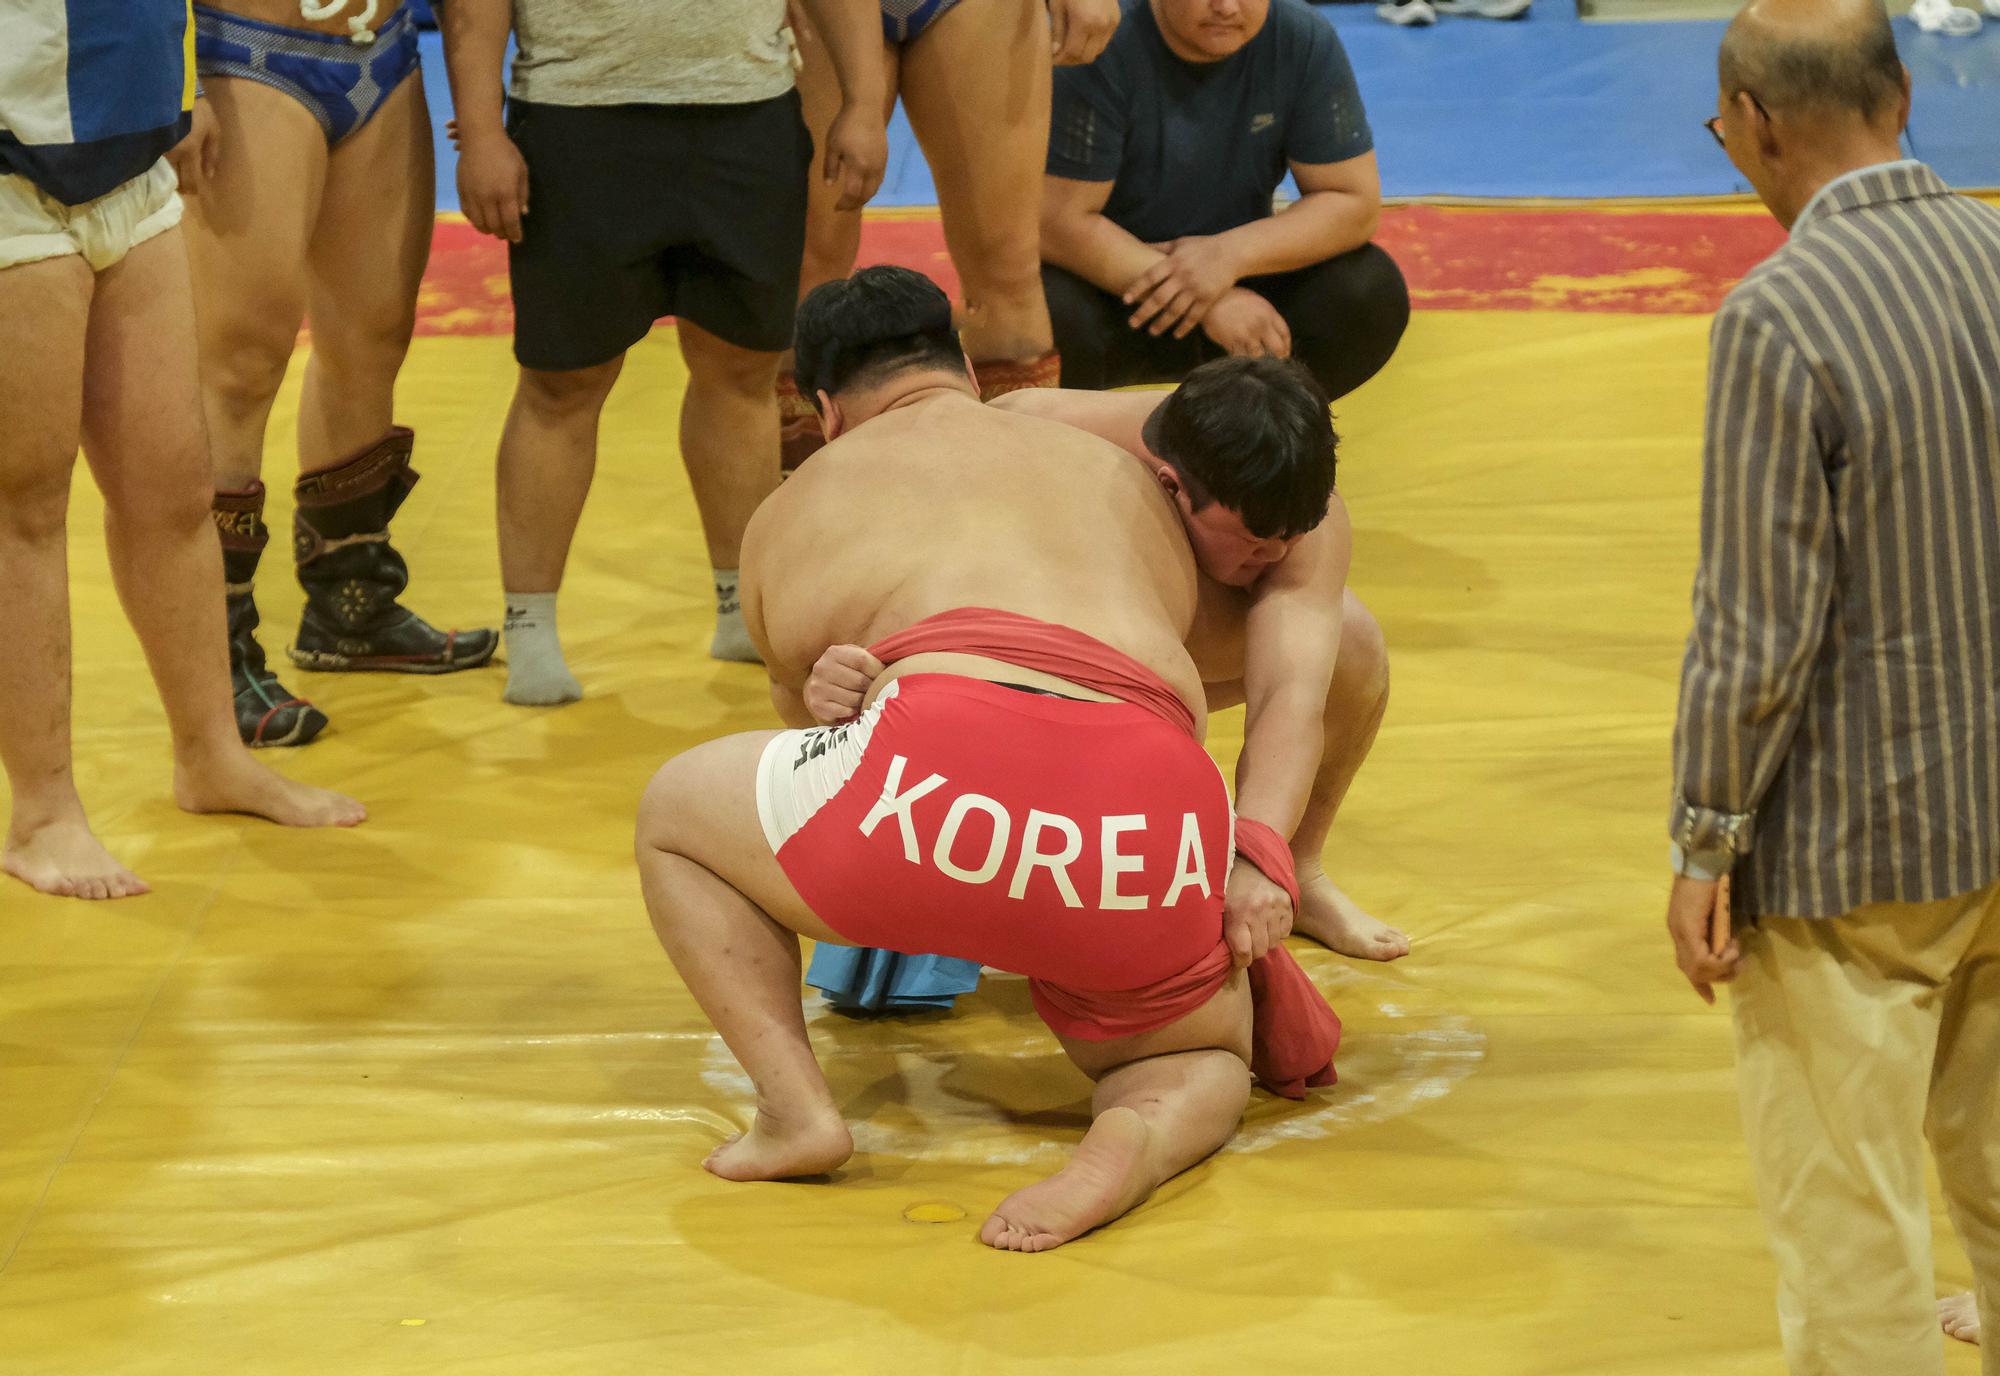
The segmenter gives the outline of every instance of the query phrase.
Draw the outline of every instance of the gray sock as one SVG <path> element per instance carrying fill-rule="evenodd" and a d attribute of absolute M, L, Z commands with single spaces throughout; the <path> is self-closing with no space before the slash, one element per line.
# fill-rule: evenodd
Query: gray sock
<path fill-rule="evenodd" d="M 508 672 L 505 701 L 519 705 L 555 705 L 577 700 L 582 696 L 581 686 L 567 669 L 557 632 L 555 594 L 507 593 L 506 598 L 504 633 Z"/>
<path fill-rule="evenodd" d="M 711 658 L 748 663 L 762 663 L 761 658 L 750 638 L 743 620 L 738 590 L 738 569 L 713 569 L 717 606 L 717 620 L 710 651 Z"/>

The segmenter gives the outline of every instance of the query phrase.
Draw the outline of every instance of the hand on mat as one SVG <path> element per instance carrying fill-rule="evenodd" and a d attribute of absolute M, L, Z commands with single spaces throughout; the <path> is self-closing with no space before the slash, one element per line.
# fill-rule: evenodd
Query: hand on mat
<path fill-rule="evenodd" d="M 195 102 L 190 133 L 166 155 L 179 179 L 179 192 L 184 195 L 198 195 L 204 184 L 215 176 L 220 148 L 219 122 L 207 99 L 201 98 Z"/>
<path fill-rule="evenodd" d="M 1120 20 L 1120 7 L 1116 0 L 1047 0 L 1051 29 L 1053 62 L 1055 66 L 1084 65 L 1092 63 L 1110 42 Z"/>
<path fill-rule="evenodd" d="M 845 103 L 829 129 L 822 174 L 826 183 L 840 187 L 837 209 L 851 212 L 862 208 L 878 190 L 885 175 L 888 156 L 886 125 L 880 108 L 868 109 L 864 104 Z"/>
<path fill-rule="evenodd" d="M 1677 964 L 1697 994 L 1708 1004 L 1716 1002 L 1712 985 L 1735 979 L 1742 952 L 1732 933 L 1728 880 L 1713 881 L 1677 876 L 1670 895 L 1667 923 L 1675 947 Z"/>
<path fill-rule="evenodd" d="M 1225 888 L 1224 937 L 1238 968 L 1246 967 L 1260 959 L 1291 933 L 1295 914 L 1291 900 L 1285 889 L 1263 874 L 1256 866 L 1240 856 L 1236 858 Z"/>
<path fill-rule="evenodd" d="M 1217 236 L 1192 236 L 1176 239 L 1160 246 L 1166 255 L 1140 275 L 1123 294 L 1125 304 L 1136 307 L 1129 322 L 1133 329 L 1144 329 L 1157 336 L 1172 328 L 1175 338 L 1182 338 L 1198 325 L 1236 284 L 1238 274 L 1235 260 Z"/>
<path fill-rule="evenodd" d="M 527 165 L 513 140 L 496 127 L 485 133 L 467 135 L 462 129 L 455 135 L 462 145 L 457 177 L 461 208 L 477 231 L 511 242 L 521 242 L 523 218 L 529 213 L 529 178 Z"/>
<path fill-rule="evenodd" d="M 1286 358 L 1290 356 L 1291 340 L 1289 328 L 1283 317 L 1267 299 L 1247 289 L 1234 287 L 1219 301 L 1202 322 L 1203 331 L 1215 342 L 1234 356 Z"/>
<path fill-rule="evenodd" d="M 870 685 L 884 672 L 884 665 L 860 645 L 835 645 L 824 652 L 812 669 L 804 694 L 805 703 L 815 720 L 830 725 L 858 716 Z"/>

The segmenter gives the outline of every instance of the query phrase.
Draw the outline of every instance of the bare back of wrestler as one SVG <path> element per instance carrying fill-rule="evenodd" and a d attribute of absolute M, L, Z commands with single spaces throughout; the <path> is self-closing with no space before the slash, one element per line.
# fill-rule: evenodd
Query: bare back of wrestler
<path fill-rule="evenodd" d="M 872 417 L 849 445 L 833 444 L 800 470 L 760 512 L 744 570 L 745 614 L 761 622 L 778 710 L 788 724 L 813 724 L 796 697 L 820 651 L 835 643 L 869 644 L 935 614 L 963 607 L 999 607 L 1077 630 L 1133 657 L 1167 681 L 1205 726 L 1202 679 L 1184 646 L 1197 606 L 1196 564 L 1171 503 L 1148 474 L 1113 446 L 1070 426 L 982 406 L 974 395 L 940 387 Z M 869 701 L 896 679 L 915 673 L 950 673 L 1023 684 L 1089 700 L 1110 696 L 1043 671 L 949 651 L 902 659 L 875 682 Z M 826 513 L 835 510 L 860 514 L 850 530 L 827 530 Z"/>
<path fill-rule="evenodd" d="M 888 663 L 859 719 L 843 726 L 738 735 L 689 750 L 659 771 L 642 806 L 637 850 L 650 914 L 666 951 L 758 1089 L 755 1125 L 709 1155 L 708 1170 L 741 1181 L 829 1173 L 852 1153 L 852 1139 L 810 1049 L 801 1007 L 799 937 L 962 956 L 1028 975 L 1038 1010 L 1095 1086 L 1092 1127 L 1063 1171 L 1004 1200 L 981 1231 L 989 1245 L 1032 1252 L 1060 1245 L 1124 1213 L 1230 1138 L 1248 1097 L 1253 1060 L 1267 1080 L 1261 1007 L 1253 1039 L 1252 987 L 1221 940 L 1223 893 L 1237 840 L 1220 774 L 1201 747 L 1203 685 L 1184 646 L 1197 609 L 1197 568 L 1171 498 L 1117 447 L 1066 425 L 980 406 L 941 291 L 906 269 L 873 269 L 817 291 L 800 311 L 800 375 L 813 378 L 832 443 L 760 510 L 745 545 L 745 612 L 787 721 L 810 722 L 796 691 L 830 643 L 875 643 Z M 1298 462 L 1278 481 L 1308 526 L 1326 514 L 1334 444 L 1322 401 L 1298 396 Z M 1327 1037 L 1308 1043 L 1301 1081 L 1329 1060 L 1339 1024 L 1306 984 Z"/>

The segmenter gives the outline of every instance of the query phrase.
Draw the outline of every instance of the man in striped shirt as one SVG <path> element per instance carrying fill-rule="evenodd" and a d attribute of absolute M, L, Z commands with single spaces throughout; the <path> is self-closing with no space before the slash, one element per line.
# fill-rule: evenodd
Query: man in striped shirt
<path fill-rule="evenodd" d="M 1712 984 L 1733 978 L 1742 1103 L 1759 1192 L 1780 1271 L 1780 1323 L 1793 1372 L 1888 1375 L 1940 1370 L 1922 1143 L 1926 1130 L 1990 1320 L 2000 1296 L 2000 634 L 2000 212 L 1952 193 L 1927 166 L 1901 156 L 1910 89 L 1880 0 L 1754 0 L 1731 26 L 1721 54 L 1719 114 L 1709 128 L 1792 237 L 1725 300 L 1713 328 L 1700 564 L 1680 701 L 1670 926 L 1683 974 L 1712 1003 Z"/>

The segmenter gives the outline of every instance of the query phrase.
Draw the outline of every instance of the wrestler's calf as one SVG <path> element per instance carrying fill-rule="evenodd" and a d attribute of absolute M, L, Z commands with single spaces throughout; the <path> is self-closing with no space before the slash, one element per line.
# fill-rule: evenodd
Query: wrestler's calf
<path fill-rule="evenodd" d="M 768 854 L 755 813 L 753 772 L 769 732 L 712 741 L 668 762 L 653 779 L 640 808 L 636 850 L 648 912 L 660 941 L 694 997 L 755 1085 L 758 1111 L 751 1130 L 720 1145 L 703 1163 L 714 1175 L 741 1181 L 793 1178 L 831 1172 L 852 1154 L 852 1139 L 812 1052 L 799 998 L 802 970 L 797 932 L 771 916 L 764 905 L 790 915 L 798 900 Z"/>

